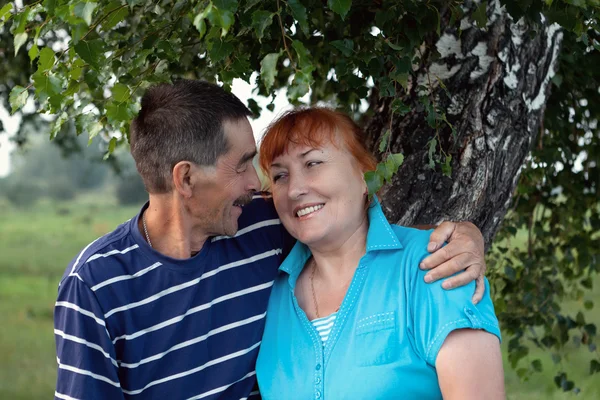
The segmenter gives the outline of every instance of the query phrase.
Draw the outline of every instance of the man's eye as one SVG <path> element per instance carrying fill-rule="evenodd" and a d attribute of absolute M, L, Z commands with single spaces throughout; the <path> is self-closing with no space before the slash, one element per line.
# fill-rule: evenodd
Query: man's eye
<path fill-rule="evenodd" d="M 242 167 L 244 168 L 239 169 L 236 171 L 238 174 L 242 174 L 242 173 L 246 172 L 247 168 L 247 166 Z"/>

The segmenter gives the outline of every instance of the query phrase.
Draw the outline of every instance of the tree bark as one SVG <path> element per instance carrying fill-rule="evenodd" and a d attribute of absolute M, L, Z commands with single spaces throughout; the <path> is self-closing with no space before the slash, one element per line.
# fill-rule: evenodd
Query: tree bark
<path fill-rule="evenodd" d="M 481 229 L 487 246 L 489 246 L 507 211 L 519 179 L 520 171 L 540 130 L 546 101 L 560 48 L 562 34 L 556 25 L 546 25 L 534 32 L 523 20 L 514 22 L 497 1 L 490 1 L 487 11 L 487 28 L 479 29 L 468 16 L 461 21 L 461 32 L 454 28 L 448 28 L 449 12 L 444 13 L 441 21 L 442 35 L 438 41 L 424 44 L 423 49 L 436 49 L 441 57 L 435 60 L 434 52 L 423 50 L 421 65 L 415 67 L 406 93 L 399 97 L 413 109 L 404 117 L 393 116 L 390 151 L 404 153 L 405 161 L 391 183 L 382 189 L 380 198 L 388 219 L 403 225 L 436 224 L 444 220 L 470 220 Z M 419 95 L 427 95 L 445 112 L 448 119 L 455 127 L 455 135 L 448 126 L 439 127 L 437 137 L 445 152 L 452 155 L 452 177 L 444 177 L 438 164 L 434 170 L 428 166 L 428 142 L 436 136 L 436 131 L 427 124 L 423 110 L 418 101 Z M 382 135 L 390 127 L 391 99 L 385 98 L 371 102 L 376 115 L 365 126 L 368 145 L 375 153 Z M 472 12 L 477 6 L 476 2 L 468 3 Z"/>

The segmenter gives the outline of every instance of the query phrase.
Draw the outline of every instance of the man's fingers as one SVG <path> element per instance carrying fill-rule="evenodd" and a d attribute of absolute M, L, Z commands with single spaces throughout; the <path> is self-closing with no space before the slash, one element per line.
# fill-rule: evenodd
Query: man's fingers
<path fill-rule="evenodd" d="M 463 286 L 477 279 L 478 275 L 473 268 L 467 268 L 465 271 L 457 275 L 447 279 L 441 284 L 444 289 L 451 289 Z"/>
<path fill-rule="evenodd" d="M 455 242 L 450 242 L 445 246 L 437 250 L 433 253 L 425 258 L 420 264 L 420 268 L 424 270 L 428 270 L 437 267 L 446 262 L 460 253 L 464 252 L 464 248 L 462 248 Z"/>
<path fill-rule="evenodd" d="M 484 276 L 483 275 L 479 275 L 476 280 L 476 289 L 474 294 L 472 298 L 472 301 L 475 305 L 479 303 L 483 297 L 485 290 Z"/>
<path fill-rule="evenodd" d="M 444 242 L 447 242 L 452 235 L 456 228 L 457 224 L 449 221 L 446 221 L 441 224 L 432 232 L 427 249 L 430 253 L 431 252 L 435 251 L 441 247 Z"/>
<path fill-rule="evenodd" d="M 442 263 L 434 269 L 428 272 L 425 276 L 425 282 L 430 283 L 436 281 L 440 279 L 448 277 L 464 269 L 470 264 L 467 263 L 469 256 L 466 254 L 460 254 Z"/>

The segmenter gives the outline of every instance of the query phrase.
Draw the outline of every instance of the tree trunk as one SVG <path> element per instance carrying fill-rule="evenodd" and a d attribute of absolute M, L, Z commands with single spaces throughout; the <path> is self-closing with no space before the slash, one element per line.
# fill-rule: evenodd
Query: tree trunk
<path fill-rule="evenodd" d="M 489 247 L 508 209 L 519 178 L 520 172 L 538 133 L 541 129 L 545 103 L 548 96 L 562 37 L 557 25 L 545 26 L 534 33 L 523 21 L 514 22 L 497 1 L 490 1 L 487 11 L 488 21 L 485 29 L 476 28 L 470 17 L 465 17 L 461 23 L 462 33 L 454 28 L 444 28 L 449 22 L 449 12 L 442 14 L 441 28 L 442 36 L 436 43 L 425 43 L 424 49 L 437 48 L 441 57 L 434 61 L 432 51 L 424 53 L 421 62 L 409 81 L 407 93 L 400 98 L 413 108 L 405 117 L 393 116 L 390 151 L 404 153 L 405 161 L 390 185 L 383 188 L 380 197 L 388 219 L 404 225 L 421 224 L 436 224 L 444 220 L 470 220 L 480 228 Z M 427 124 L 423 107 L 418 105 L 418 96 L 426 94 L 443 110 L 456 131 L 454 135 L 446 125 L 439 128 L 438 138 L 445 152 L 452 155 L 452 177 L 444 177 L 438 164 L 434 170 L 429 167 L 428 142 L 436 136 L 436 131 Z M 365 126 L 368 146 L 375 151 L 383 134 L 390 126 L 390 98 L 373 101 L 375 115 Z M 432 92 L 423 92 L 423 85 L 434 88 Z M 440 86 L 438 79 L 442 81 L 446 89 Z M 472 4 L 471 11 L 478 5 Z"/>

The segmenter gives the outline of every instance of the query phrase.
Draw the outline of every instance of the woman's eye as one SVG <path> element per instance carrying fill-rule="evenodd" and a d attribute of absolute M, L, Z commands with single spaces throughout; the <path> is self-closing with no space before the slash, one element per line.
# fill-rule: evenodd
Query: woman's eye
<path fill-rule="evenodd" d="M 310 161 L 306 163 L 307 167 L 312 167 L 323 163 L 319 161 Z"/>
<path fill-rule="evenodd" d="M 246 172 L 247 168 L 247 166 L 242 169 L 238 169 L 236 172 L 239 174 L 243 174 L 242 173 Z"/>
<path fill-rule="evenodd" d="M 278 174 L 274 176 L 273 175 L 272 179 L 275 184 L 279 179 L 280 179 L 284 177 L 284 174 Z"/>

